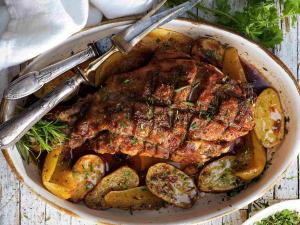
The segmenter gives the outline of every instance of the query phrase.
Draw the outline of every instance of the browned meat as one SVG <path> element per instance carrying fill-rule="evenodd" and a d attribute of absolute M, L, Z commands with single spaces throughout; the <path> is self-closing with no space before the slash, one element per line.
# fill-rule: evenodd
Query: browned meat
<path fill-rule="evenodd" d="M 206 161 L 228 151 L 231 143 L 237 138 L 246 134 L 253 128 L 252 107 L 248 94 L 248 87 L 224 77 L 223 73 L 211 64 L 198 63 L 184 53 L 169 50 L 163 58 L 163 52 L 158 51 L 148 65 L 130 72 L 110 76 L 106 81 L 103 89 L 85 100 L 81 100 L 70 109 L 60 114 L 59 119 L 70 122 L 72 129 L 68 145 L 72 150 L 89 141 L 94 151 L 102 154 L 107 153 L 114 154 L 120 152 L 130 155 L 139 155 L 170 159 L 178 162 L 193 163 Z M 85 106 L 84 115 L 81 109 L 83 102 L 88 102 Z"/>

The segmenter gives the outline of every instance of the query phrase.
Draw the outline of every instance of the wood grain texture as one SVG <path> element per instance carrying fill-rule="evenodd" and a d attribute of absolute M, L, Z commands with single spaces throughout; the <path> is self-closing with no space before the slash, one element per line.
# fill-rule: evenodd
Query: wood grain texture
<path fill-rule="evenodd" d="M 30 192 L 24 185 L 20 184 L 6 163 L 2 154 L 0 154 L 0 225 L 87 225 L 91 225 L 91 223 L 81 221 L 58 211 L 58 210 L 47 204 Z M 300 186 L 299 177 L 300 169 L 299 158 L 293 162 L 291 167 L 286 172 L 281 180 L 269 191 L 261 198 L 250 204 L 246 207 L 240 210 L 223 217 L 204 224 L 205 225 L 239 225 L 250 216 L 258 212 L 260 209 L 286 199 L 295 199 L 299 198 Z M 291 27 L 287 21 L 283 21 L 281 25 L 284 30 L 284 42 L 274 50 L 275 54 L 279 56 L 293 72 L 299 81 L 300 73 L 300 19 L 298 16 L 298 21 L 296 27 Z M 6 76 L 10 78 L 19 73 L 20 67 L 16 66 L 6 71 L 1 71 L 0 76 Z M 243 5 L 243 1 L 235 1 L 231 0 L 231 6 L 235 9 L 240 9 Z M 213 16 L 200 12 L 194 10 L 193 13 L 197 13 L 212 21 Z M 1 91 L 6 84 L 1 82 L 0 87 L 0 97 Z M 212 6 L 214 1 L 208 0 L 207 5 Z M 288 26 L 289 33 L 285 30 Z"/>

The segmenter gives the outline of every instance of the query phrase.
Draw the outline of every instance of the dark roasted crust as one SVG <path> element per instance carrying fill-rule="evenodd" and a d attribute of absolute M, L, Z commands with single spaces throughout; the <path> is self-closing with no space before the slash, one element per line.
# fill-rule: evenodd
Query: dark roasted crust
<path fill-rule="evenodd" d="M 89 141 L 94 151 L 102 154 L 107 153 L 114 154 L 120 152 L 130 155 L 138 155 L 170 159 L 179 162 L 192 163 L 203 162 L 228 151 L 228 147 L 235 139 L 248 133 L 253 127 L 252 108 L 249 102 L 249 94 L 242 84 L 225 78 L 222 72 L 213 65 L 200 63 L 191 58 L 185 53 L 167 50 L 165 59 L 162 52 L 158 52 L 149 64 L 130 72 L 110 76 L 105 83 L 105 88 L 83 100 L 78 101 L 72 108 L 61 113 L 59 118 L 63 119 L 71 125 L 72 129 L 70 136 L 70 140 L 67 144 L 70 149 L 76 148 Z M 84 114 L 80 109 L 84 106 Z"/>

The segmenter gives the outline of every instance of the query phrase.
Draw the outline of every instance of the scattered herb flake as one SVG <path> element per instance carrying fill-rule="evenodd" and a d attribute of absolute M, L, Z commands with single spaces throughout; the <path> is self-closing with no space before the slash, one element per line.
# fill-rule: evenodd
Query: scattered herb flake
<path fill-rule="evenodd" d="M 300 216 L 299 212 L 295 211 L 287 210 L 289 209 L 285 209 L 283 210 L 278 212 L 265 218 L 260 221 L 255 223 L 255 225 L 299 225 L 300 223 Z"/>
<path fill-rule="evenodd" d="M 123 82 L 123 84 L 128 84 L 130 81 L 130 79 L 125 79 Z"/>
<path fill-rule="evenodd" d="M 186 86 L 185 86 L 175 89 L 176 94 L 177 93 L 189 87 L 189 85 L 188 85 Z"/>
<path fill-rule="evenodd" d="M 188 106 L 192 106 L 191 107 L 196 105 L 192 102 L 186 101 L 183 102 L 183 103 Z"/>

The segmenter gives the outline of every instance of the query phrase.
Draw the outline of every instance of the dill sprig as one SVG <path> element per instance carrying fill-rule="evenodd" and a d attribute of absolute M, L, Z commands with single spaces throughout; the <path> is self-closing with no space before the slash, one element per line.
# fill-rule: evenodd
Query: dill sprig
<path fill-rule="evenodd" d="M 66 125 L 58 121 L 51 121 L 41 120 L 35 124 L 16 144 L 18 150 L 24 160 L 28 162 L 30 154 L 34 156 L 33 152 L 38 152 L 37 159 L 43 151 L 52 152 L 53 146 L 58 145 L 63 143 L 67 138 L 66 134 L 64 132 Z"/>

